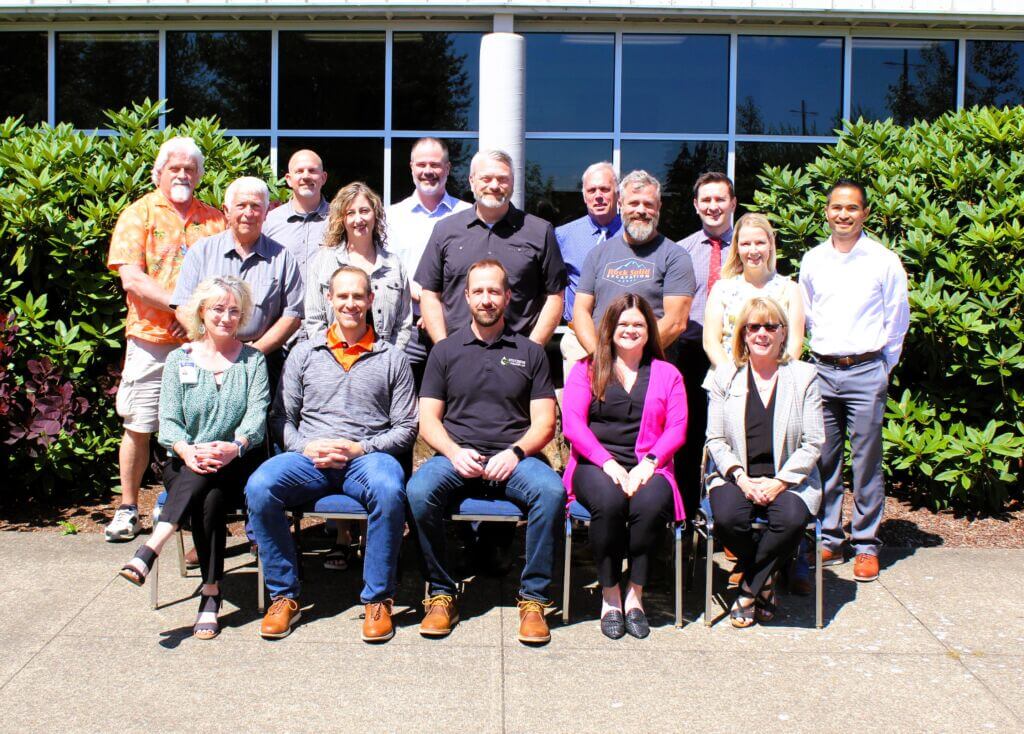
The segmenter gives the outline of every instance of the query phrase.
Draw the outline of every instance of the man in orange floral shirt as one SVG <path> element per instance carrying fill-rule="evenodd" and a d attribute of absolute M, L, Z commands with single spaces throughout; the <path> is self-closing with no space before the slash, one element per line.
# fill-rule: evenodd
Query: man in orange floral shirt
<path fill-rule="evenodd" d="M 161 146 L 152 173 L 155 190 L 130 205 L 121 213 L 111 238 L 107 266 L 118 273 L 127 296 L 126 355 L 115 405 L 125 427 L 119 454 L 122 502 L 105 532 L 106 541 L 123 541 L 133 539 L 140 529 L 137 503 L 141 480 L 148 461 L 150 436 L 158 427 L 158 408 L 163 366 L 167 355 L 184 341 L 185 332 L 177 322 L 169 303 L 185 253 L 199 239 L 224 231 L 225 219 L 220 211 L 195 199 L 194 191 L 203 175 L 204 156 L 191 138 L 177 137 L 168 140 Z"/>

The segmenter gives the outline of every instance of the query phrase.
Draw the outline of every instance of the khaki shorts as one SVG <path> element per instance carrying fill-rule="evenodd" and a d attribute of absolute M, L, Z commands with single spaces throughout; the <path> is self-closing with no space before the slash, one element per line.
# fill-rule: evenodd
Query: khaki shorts
<path fill-rule="evenodd" d="M 118 415 L 123 418 L 125 429 L 139 433 L 156 433 L 159 427 L 159 404 L 163 367 L 167 357 L 177 346 L 173 344 L 156 344 L 133 338 L 128 338 L 124 366 L 121 380 L 116 397 L 116 408 Z"/>

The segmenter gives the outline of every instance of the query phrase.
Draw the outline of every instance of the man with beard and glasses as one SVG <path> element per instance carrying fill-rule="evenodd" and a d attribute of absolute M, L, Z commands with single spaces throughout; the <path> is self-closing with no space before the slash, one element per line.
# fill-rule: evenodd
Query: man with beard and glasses
<path fill-rule="evenodd" d="M 503 317 L 513 298 L 505 268 L 497 259 L 484 259 L 468 266 L 463 296 L 472 321 L 435 345 L 429 357 L 420 394 L 420 434 L 437 453 L 417 470 L 407 485 L 407 494 L 422 552 L 425 573 L 429 586 L 420 633 L 431 638 L 448 635 L 459 620 L 455 602 L 457 582 L 446 565 L 444 519 L 450 499 L 461 494 L 485 494 L 503 497 L 522 507 L 527 519 L 525 561 L 519 593 L 519 641 L 541 645 L 551 639 L 543 613 L 550 602 L 550 589 L 557 535 L 565 512 L 565 494 L 560 477 L 537 456 L 553 437 L 555 426 L 555 398 L 544 348 L 513 330 Z"/>
<path fill-rule="evenodd" d="M 539 345 L 547 344 L 562 316 L 566 270 L 550 223 L 516 208 L 510 201 L 514 187 L 513 164 L 509 154 L 499 150 L 486 150 L 476 153 L 471 162 L 469 179 L 476 202 L 474 207 L 452 215 L 435 225 L 415 275 L 415 281 L 421 286 L 420 303 L 424 325 L 434 343 L 439 344 L 450 332 L 469 325 L 470 316 L 465 294 L 467 273 L 472 264 L 483 259 L 496 259 L 507 271 L 511 297 L 506 318 L 509 328 L 515 333 L 525 335 Z"/>
<path fill-rule="evenodd" d="M 635 170 L 623 178 L 619 187 L 619 207 L 623 228 L 620 234 L 600 244 L 589 253 L 582 268 L 574 306 L 574 329 L 580 344 L 588 353 L 593 354 L 597 343 L 595 323 L 599 323 L 608 305 L 623 293 L 632 293 L 642 296 L 651 306 L 657 318 L 660 341 L 667 354 L 673 356 L 676 339 L 684 332 L 696 287 L 692 261 L 686 251 L 657 231 L 661 206 L 661 187 L 659 181 L 644 170 Z"/>
<path fill-rule="evenodd" d="M 119 457 L 122 501 L 105 532 L 106 541 L 127 541 L 135 537 L 140 528 L 137 503 L 141 480 L 149 460 L 150 435 L 159 427 L 158 410 L 163 367 L 168 354 L 185 340 L 185 330 L 176 320 L 170 301 L 186 251 L 199 239 L 221 232 L 225 226 L 225 218 L 219 210 L 194 198 L 194 191 L 203 175 L 204 156 L 191 138 L 177 137 L 168 140 L 160 147 L 152 172 L 152 181 L 156 189 L 130 205 L 120 214 L 112 235 L 107 265 L 118 274 L 126 293 L 127 306 L 125 359 L 116 400 L 117 412 L 125 422 Z"/>
<path fill-rule="evenodd" d="M 472 205 L 449 194 L 446 189 L 447 181 L 451 168 L 448 145 L 436 138 L 424 137 L 415 141 L 410 154 L 410 167 L 415 190 L 409 197 L 388 207 L 386 214 L 388 248 L 400 258 L 407 274 L 415 274 L 435 225 L 452 214 L 470 209 Z M 420 311 L 420 285 L 413 280 L 409 283 L 413 304 L 413 316 L 417 325 L 405 347 L 418 388 L 422 380 L 423 371 L 431 342 L 424 326 Z"/>

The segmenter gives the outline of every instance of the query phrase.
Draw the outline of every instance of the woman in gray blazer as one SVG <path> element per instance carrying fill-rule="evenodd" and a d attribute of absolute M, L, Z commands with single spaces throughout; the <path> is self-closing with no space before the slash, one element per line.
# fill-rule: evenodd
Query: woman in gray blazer
<path fill-rule="evenodd" d="M 797 549 L 803 528 L 818 511 L 822 493 L 817 463 L 824 440 L 824 426 L 814 366 L 790 359 L 786 349 L 788 327 L 785 310 L 772 297 L 751 298 L 739 314 L 732 344 L 732 362 L 718 366 L 711 382 L 707 450 L 714 464 L 706 479 L 717 534 L 736 556 L 743 573 L 738 597 L 729 615 L 734 626 L 743 627 L 773 619 L 776 613 L 775 572 Z M 767 518 L 769 524 L 757 539 L 751 531 L 751 520 L 759 516 Z"/>

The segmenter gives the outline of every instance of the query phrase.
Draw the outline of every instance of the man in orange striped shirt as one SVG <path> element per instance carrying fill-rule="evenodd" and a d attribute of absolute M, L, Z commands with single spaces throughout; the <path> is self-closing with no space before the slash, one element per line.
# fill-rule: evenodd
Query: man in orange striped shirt
<path fill-rule="evenodd" d="M 151 175 L 155 190 L 130 205 L 121 213 L 112 235 L 107 265 L 118 273 L 127 296 L 126 355 L 115 406 L 125 425 L 119 455 L 122 502 L 105 532 L 106 541 L 123 541 L 133 539 L 140 529 L 137 502 L 141 480 L 148 461 L 150 436 L 158 427 L 158 407 L 163 365 L 167 355 L 184 341 L 184 330 L 177 322 L 169 303 L 185 253 L 198 239 L 224 231 L 225 217 L 220 211 L 194 198 L 194 191 L 203 175 L 204 156 L 191 138 L 176 137 L 168 140 L 161 146 Z"/>

